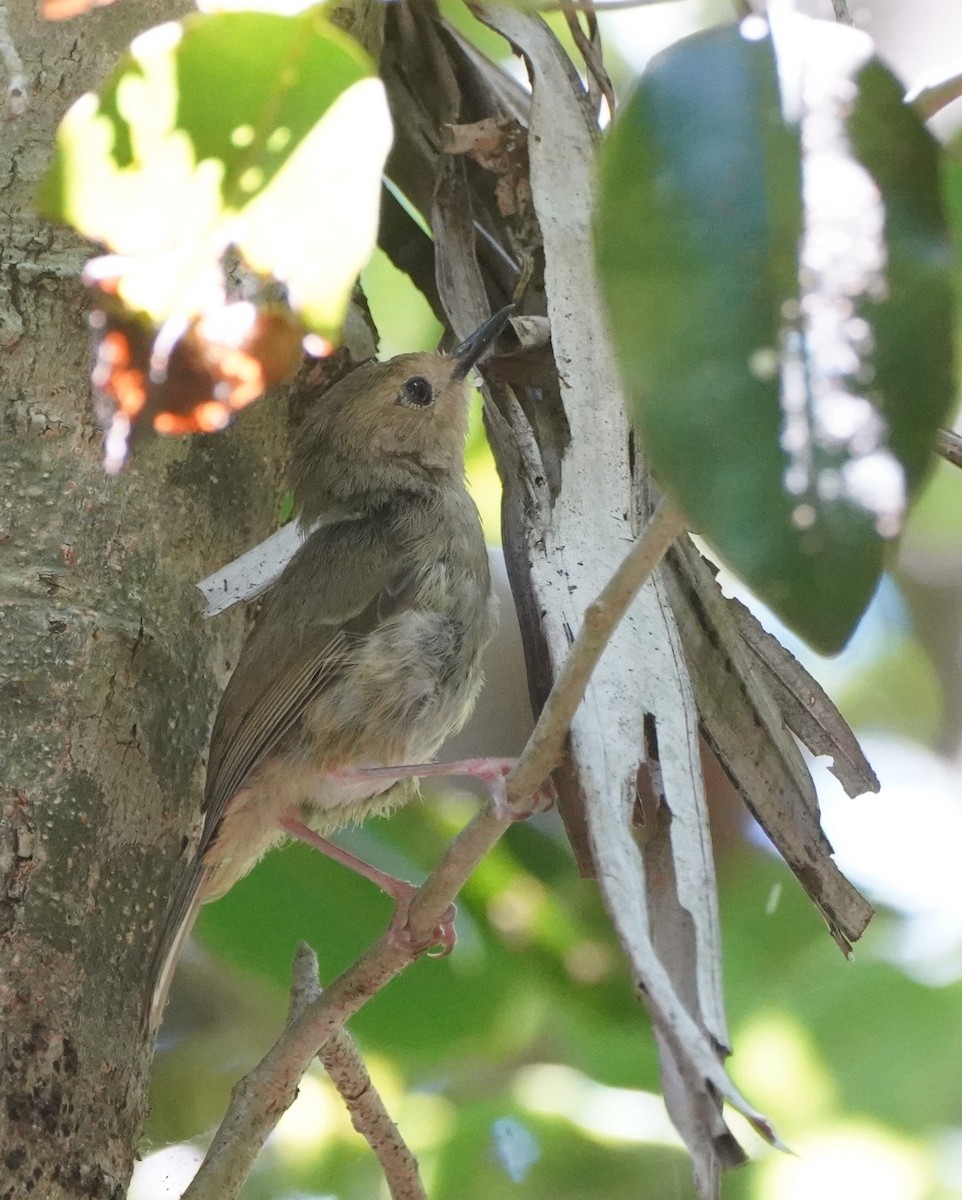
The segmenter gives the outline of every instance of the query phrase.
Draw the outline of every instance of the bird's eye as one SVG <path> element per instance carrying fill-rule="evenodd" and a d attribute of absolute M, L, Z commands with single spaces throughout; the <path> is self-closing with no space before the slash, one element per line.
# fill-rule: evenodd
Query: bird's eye
<path fill-rule="evenodd" d="M 427 379 L 421 376 L 415 376 L 410 378 L 404 383 L 400 402 L 419 407 L 425 407 L 432 403 L 433 393 L 431 384 Z"/>

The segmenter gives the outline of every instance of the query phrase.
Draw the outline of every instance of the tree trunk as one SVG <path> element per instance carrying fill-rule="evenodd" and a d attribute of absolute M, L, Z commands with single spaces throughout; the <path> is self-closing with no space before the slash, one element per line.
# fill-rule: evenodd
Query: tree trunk
<path fill-rule="evenodd" d="M 90 402 L 89 343 L 79 271 L 90 250 L 65 231 L 45 225 L 31 208 L 65 106 L 107 74 L 136 32 L 172 13 L 157 4 L 113 7 L 65 24 L 42 23 L 27 0 L 16 0 L 9 15 L 11 40 L 19 53 L 30 92 L 24 115 L 0 125 L 0 206 L 3 240 L 0 280 L 0 402 L 2 406 L 0 549 L 0 727 L 3 797 L 0 837 L 0 1092 L 0 1198 L 119 1200 L 124 1197 L 144 1115 L 152 1051 L 142 1021 L 147 968 L 164 899 L 187 851 L 183 832 L 196 819 L 210 716 L 244 630 L 239 611 L 207 629 L 195 581 L 263 536 L 276 512 L 286 437 L 282 410 L 272 401 L 256 405 L 226 437 L 143 440 L 122 477 L 106 479 Z"/>

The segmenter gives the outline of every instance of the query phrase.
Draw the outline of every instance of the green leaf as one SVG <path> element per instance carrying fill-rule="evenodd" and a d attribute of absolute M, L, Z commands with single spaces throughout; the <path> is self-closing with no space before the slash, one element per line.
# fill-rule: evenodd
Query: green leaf
<path fill-rule="evenodd" d="M 287 285 L 290 302 L 309 326 L 325 333 L 339 327 L 356 279 L 376 244 L 381 174 L 390 143 L 390 125 L 383 86 L 377 78 L 359 80 L 344 92 L 291 157 L 287 167 L 237 215 L 237 245 L 254 270 L 273 275 Z"/>
<path fill-rule="evenodd" d="M 87 94 L 75 103 L 61 123 L 54 160 L 38 198 L 41 210 L 123 255 L 121 295 L 128 305 L 161 320 L 203 311 L 222 284 L 219 262 L 228 244 L 236 243 L 254 270 L 286 283 L 293 306 L 309 326 L 329 335 L 337 330 L 357 274 L 374 246 L 382 168 L 390 142 L 390 124 L 383 88 L 364 52 L 315 8 L 293 17 L 249 10 L 198 15 L 153 29 L 139 36 L 99 95 Z"/>
<path fill-rule="evenodd" d="M 786 623 L 823 652 L 843 646 L 870 599 L 882 571 L 886 542 L 900 532 L 905 509 L 924 475 L 936 429 L 953 401 L 952 253 L 940 201 L 937 144 L 904 101 L 898 83 L 874 57 L 866 34 L 848 28 L 784 13 L 770 31 L 760 17 L 686 38 L 655 59 L 615 121 L 603 153 L 596 236 L 600 276 L 622 372 L 646 453 L 661 483 L 683 506 L 692 525 Z"/>

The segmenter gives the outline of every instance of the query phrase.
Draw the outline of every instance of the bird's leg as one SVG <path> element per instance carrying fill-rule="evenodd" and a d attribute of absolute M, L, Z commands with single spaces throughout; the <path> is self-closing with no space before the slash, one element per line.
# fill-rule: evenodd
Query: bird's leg
<path fill-rule="evenodd" d="M 414 944 L 407 929 L 408 913 L 412 899 L 418 889 L 414 885 L 383 872 L 355 855 L 316 833 L 291 814 L 281 818 L 279 823 L 286 833 L 372 882 L 383 892 L 393 899 L 396 905 L 388 935 L 394 944 L 414 954 L 425 948 Z M 455 919 L 456 909 L 452 903 L 434 930 L 430 944 L 441 947 L 433 956 L 446 958 L 456 943 Z"/>
<path fill-rule="evenodd" d="M 474 758 L 445 763 L 432 763 L 364 768 L 357 767 L 328 769 L 328 777 L 339 782 L 375 781 L 390 784 L 407 778 L 458 775 L 476 777 L 488 785 L 496 815 L 503 820 L 518 821 L 551 807 L 555 800 L 554 788 L 549 779 L 534 793 L 525 812 L 508 805 L 505 780 L 517 760 L 505 758 Z M 417 889 L 414 885 L 383 872 L 313 831 L 293 814 L 288 814 L 278 822 L 288 834 L 372 882 L 395 901 L 396 908 L 388 934 L 394 944 L 415 954 L 425 948 L 413 945 L 407 926 L 410 903 Z M 450 953 L 456 942 L 454 923 L 457 910 L 452 903 L 434 931 L 432 944 L 441 946 L 436 956 L 443 957 Z"/>
<path fill-rule="evenodd" d="M 488 786 L 495 813 L 502 820 L 519 821 L 550 808 L 555 802 L 555 791 L 549 777 L 530 798 L 529 803 L 523 810 L 508 804 L 505 780 L 517 761 L 510 758 L 473 758 L 444 763 L 429 763 L 383 767 L 335 769 L 330 772 L 332 777 L 344 782 L 367 780 L 395 782 L 405 778 L 435 776 L 468 776 L 480 779 Z"/>
<path fill-rule="evenodd" d="M 375 884 L 380 890 L 399 903 L 403 900 L 408 900 L 416 889 L 414 885 L 385 873 L 329 840 L 322 837 L 291 815 L 280 818 L 279 824 L 288 834 Z"/>

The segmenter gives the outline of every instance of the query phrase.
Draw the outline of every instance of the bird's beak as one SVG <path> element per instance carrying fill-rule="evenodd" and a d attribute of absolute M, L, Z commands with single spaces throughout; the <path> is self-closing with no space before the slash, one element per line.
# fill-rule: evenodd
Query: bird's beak
<path fill-rule="evenodd" d="M 455 363 L 453 378 L 463 379 L 501 332 L 510 317 L 516 310 L 516 306 L 512 304 L 501 309 L 487 320 L 451 352 Z"/>

